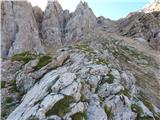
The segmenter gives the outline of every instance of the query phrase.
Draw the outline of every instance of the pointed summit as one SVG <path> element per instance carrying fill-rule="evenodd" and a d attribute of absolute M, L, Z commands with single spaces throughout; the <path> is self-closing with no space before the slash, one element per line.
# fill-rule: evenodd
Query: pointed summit
<path fill-rule="evenodd" d="M 42 25 L 42 36 L 45 44 L 48 45 L 52 45 L 61 46 L 61 36 L 62 34 L 61 29 L 63 25 L 64 18 L 63 14 L 63 10 L 61 6 L 58 2 L 59 1 L 56 0 L 52 1 L 48 1 L 48 3 L 44 13 Z"/>
<path fill-rule="evenodd" d="M 90 9 L 87 3 L 88 2 L 84 2 L 80 1 L 80 2 L 77 6 L 75 12 L 76 13 L 85 13 L 83 12 L 88 13 L 89 13 L 93 15 L 94 16 L 95 16 L 91 8 Z"/>
<path fill-rule="evenodd" d="M 87 34 L 87 33 L 94 30 L 96 23 L 96 17 L 93 12 L 91 8 L 89 8 L 88 4 L 85 2 L 80 1 L 80 2 L 77 6 L 75 11 L 72 15 L 72 16 L 68 22 L 67 22 L 65 30 L 68 31 L 66 35 L 66 40 L 76 40 L 74 41 L 78 40 L 83 39 L 84 36 L 89 34 Z"/>

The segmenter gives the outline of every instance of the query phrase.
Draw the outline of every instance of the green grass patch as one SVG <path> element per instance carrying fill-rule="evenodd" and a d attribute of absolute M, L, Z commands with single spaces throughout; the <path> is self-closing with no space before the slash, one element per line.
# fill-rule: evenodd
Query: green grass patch
<path fill-rule="evenodd" d="M 124 88 L 124 89 L 117 93 L 117 95 L 124 95 L 128 97 L 129 98 L 131 98 L 131 96 L 128 89 L 126 88 Z"/>
<path fill-rule="evenodd" d="M 84 116 L 84 113 L 80 112 L 76 113 L 75 114 L 71 116 L 72 120 L 83 120 Z"/>
<path fill-rule="evenodd" d="M 81 94 L 80 101 L 84 102 L 88 101 L 87 100 L 86 96 L 82 93 Z"/>
<path fill-rule="evenodd" d="M 35 70 L 39 70 L 40 69 L 44 66 L 48 64 L 48 63 L 52 61 L 52 57 L 46 55 L 41 57 L 40 58 L 38 63 L 34 68 Z"/>
<path fill-rule="evenodd" d="M 132 104 L 131 106 L 131 110 L 136 113 L 141 114 L 143 114 L 143 112 L 142 108 L 135 104 Z"/>
<path fill-rule="evenodd" d="M 13 55 L 11 58 L 12 61 L 23 61 L 24 63 L 28 63 L 29 61 L 34 59 L 35 57 L 36 56 L 32 54 L 28 51 L 26 52 L 25 52 L 18 54 Z"/>
<path fill-rule="evenodd" d="M 14 101 L 12 97 L 6 97 L 5 99 L 5 103 L 12 103 Z"/>
<path fill-rule="evenodd" d="M 83 116 L 84 114 L 84 120 L 88 120 L 87 110 L 85 110 Z"/>
<path fill-rule="evenodd" d="M 106 112 L 107 116 L 109 119 L 113 117 L 112 108 L 110 107 L 104 106 L 105 114 Z"/>
<path fill-rule="evenodd" d="M 53 107 L 53 108 L 49 110 L 46 114 L 46 116 L 55 115 L 59 115 L 57 116 L 63 117 L 66 113 L 70 112 L 70 104 L 76 101 L 75 100 L 72 96 L 65 96 L 62 100 L 58 101 Z"/>
<path fill-rule="evenodd" d="M 85 52 L 87 52 L 91 54 L 96 54 L 94 51 L 94 49 L 88 46 L 90 45 L 86 44 L 76 44 L 78 45 L 74 45 L 73 48 L 81 50 Z"/>
<path fill-rule="evenodd" d="M 6 81 L 1 81 L 1 88 L 5 88 L 6 86 Z"/>
<path fill-rule="evenodd" d="M 154 108 L 152 104 L 148 99 L 148 98 L 141 94 L 139 98 L 148 109 L 153 113 L 155 113 L 155 112 Z"/>
<path fill-rule="evenodd" d="M 108 65 L 109 63 L 109 61 L 101 58 L 97 58 L 99 59 L 96 59 L 96 64 Z"/>
<path fill-rule="evenodd" d="M 114 77 L 112 74 L 109 73 L 107 74 L 108 78 L 106 81 L 108 84 L 112 84 L 113 83 L 115 78 Z"/>
<path fill-rule="evenodd" d="M 9 87 L 10 85 L 9 90 L 9 91 L 13 93 L 15 92 L 19 92 L 16 85 L 16 80 L 11 80 L 9 83 Z"/>

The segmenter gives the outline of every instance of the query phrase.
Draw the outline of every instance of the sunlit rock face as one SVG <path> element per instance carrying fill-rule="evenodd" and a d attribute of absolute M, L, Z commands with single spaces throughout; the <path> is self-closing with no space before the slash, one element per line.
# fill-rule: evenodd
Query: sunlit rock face
<path fill-rule="evenodd" d="M 151 0 L 151 2 L 145 6 L 142 10 L 142 11 L 146 13 L 156 11 L 160 11 L 160 0 Z"/>
<path fill-rule="evenodd" d="M 5 1 L 1 3 L 2 14 L 1 12 L 2 18 L 2 56 L 5 57 L 14 55 L 16 53 L 20 53 L 26 51 L 30 51 L 38 53 L 44 53 L 44 50 L 41 44 L 41 42 L 39 38 L 37 24 L 34 17 L 31 4 L 25 1 L 21 2 L 15 1 Z"/>

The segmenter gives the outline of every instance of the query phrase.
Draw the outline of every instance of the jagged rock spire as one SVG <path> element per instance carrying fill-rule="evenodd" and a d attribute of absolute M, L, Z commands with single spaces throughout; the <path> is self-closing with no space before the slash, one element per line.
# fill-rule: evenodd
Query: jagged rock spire
<path fill-rule="evenodd" d="M 1 5 L 2 14 L 1 12 L 2 20 L 2 46 L 1 44 L 2 50 L 2 57 L 12 56 L 12 55 L 26 51 L 31 51 L 33 52 L 40 53 L 44 52 L 43 48 L 40 41 L 38 33 L 38 29 L 36 21 L 34 17 L 31 4 L 26 1 L 20 1 L 22 2 L 16 1 L 3 1 Z"/>
<path fill-rule="evenodd" d="M 42 34 L 44 41 L 44 42 L 46 45 L 50 45 L 61 46 L 61 37 L 62 31 L 61 33 L 61 28 L 63 25 L 63 18 L 64 20 L 63 14 L 63 10 L 61 6 L 58 2 L 59 1 L 56 0 L 52 1 L 48 1 L 47 7 L 46 8 L 44 14 L 42 25 Z"/>

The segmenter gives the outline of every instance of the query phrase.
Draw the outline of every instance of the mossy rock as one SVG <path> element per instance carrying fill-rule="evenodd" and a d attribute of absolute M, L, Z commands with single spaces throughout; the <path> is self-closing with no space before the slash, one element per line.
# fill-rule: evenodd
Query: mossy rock
<path fill-rule="evenodd" d="M 132 104 L 131 106 L 131 110 L 136 113 L 141 114 L 143 114 L 143 111 L 141 107 L 140 107 L 136 104 Z"/>
<path fill-rule="evenodd" d="M 35 55 L 31 54 L 28 50 L 27 52 L 25 52 L 18 54 L 13 55 L 11 58 L 12 61 L 24 61 L 22 62 L 27 63 L 31 60 L 35 58 Z"/>
<path fill-rule="evenodd" d="M 57 116 L 63 117 L 66 113 L 70 112 L 70 108 L 71 110 L 70 105 L 71 103 L 75 102 L 75 99 L 71 96 L 65 96 L 62 100 L 58 101 L 53 107 L 53 108 L 49 110 L 46 114 L 46 116 L 55 115 L 59 115 Z"/>
<path fill-rule="evenodd" d="M 112 108 L 107 106 L 104 106 L 104 110 L 107 115 L 107 116 L 109 119 L 113 117 Z"/>
<path fill-rule="evenodd" d="M 41 57 L 40 58 L 38 63 L 34 68 L 35 70 L 39 70 L 40 69 L 44 66 L 48 64 L 48 63 L 52 61 L 52 57 L 46 55 Z"/>

